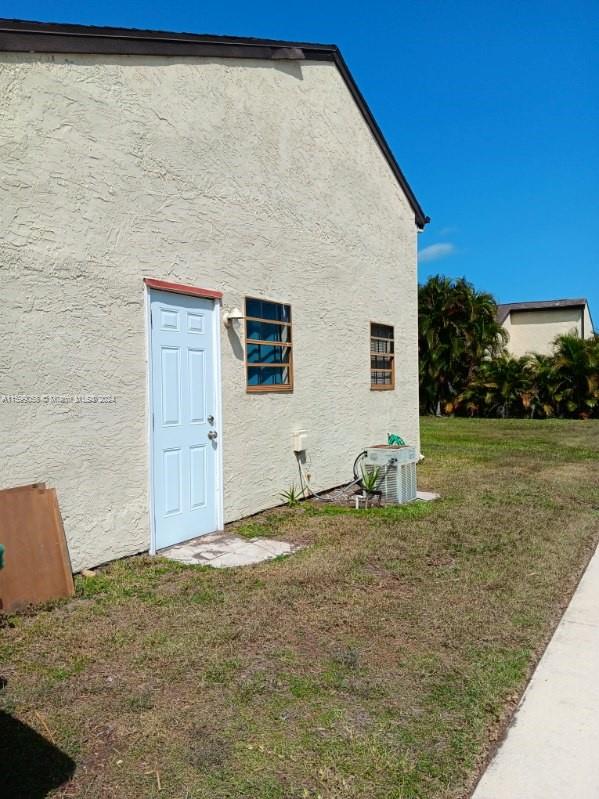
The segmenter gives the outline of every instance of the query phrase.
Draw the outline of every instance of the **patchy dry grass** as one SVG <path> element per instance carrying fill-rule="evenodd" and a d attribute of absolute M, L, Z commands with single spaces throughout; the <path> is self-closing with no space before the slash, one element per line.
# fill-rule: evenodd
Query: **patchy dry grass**
<path fill-rule="evenodd" d="M 140 557 L 113 564 L 93 578 L 78 578 L 76 599 L 32 614 L 12 617 L 0 633 L 1 672 L 9 682 L 0 695 L 0 708 L 37 730 L 77 762 L 76 774 L 54 796 L 114 799 L 451 799 L 465 795 L 576 583 L 599 535 L 599 422 L 423 420 L 423 448 L 427 458 L 419 470 L 420 486 L 443 493 L 441 502 L 359 512 L 313 505 L 269 512 L 234 526 L 242 535 L 278 535 L 309 546 L 295 556 L 252 567 L 220 571 Z"/>

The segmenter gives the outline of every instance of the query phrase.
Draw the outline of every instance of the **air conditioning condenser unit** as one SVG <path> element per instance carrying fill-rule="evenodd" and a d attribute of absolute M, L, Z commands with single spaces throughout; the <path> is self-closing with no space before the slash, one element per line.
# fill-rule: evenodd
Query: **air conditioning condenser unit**
<path fill-rule="evenodd" d="M 416 473 L 416 464 L 418 459 L 415 447 L 407 446 L 395 447 L 383 445 L 366 448 L 366 454 L 364 462 L 365 471 L 373 471 L 378 468 L 379 479 L 376 489 L 381 492 L 381 498 L 385 504 L 403 504 L 415 500 L 417 496 Z"/>

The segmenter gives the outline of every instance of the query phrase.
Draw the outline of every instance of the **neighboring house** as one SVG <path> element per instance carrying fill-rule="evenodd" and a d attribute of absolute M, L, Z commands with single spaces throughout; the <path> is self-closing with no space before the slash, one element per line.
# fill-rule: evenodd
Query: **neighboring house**
<path fill-rule="evenodd" d="M 509 352 L 517 358 L 531 352 L 542 354 L 551 354 L 556 336 L 573 332 L 583 338 L 593 337 L 593 325 L 587 301 L 582 298 L 547 301 L 513 303 L 498 305 L 497 318 L 509 335 L 507 346 Z"/>
<path fill-rule="evenodd" d="M 42 480 L 57 488 L 74 570 L 220 529 L 224 523 L 281 503 L 279 494 L 299 479 L 292 434 L 304 429 L 305 461 L 315 490 L 346 482 L 356 454 L 394 432 L 419 446 L 416 234 L 428 221 L 397 164 L 336 46 L 7 21 L 0 23 L 1 253 L 3 310 L 0 316 L 0 488 Z"/>

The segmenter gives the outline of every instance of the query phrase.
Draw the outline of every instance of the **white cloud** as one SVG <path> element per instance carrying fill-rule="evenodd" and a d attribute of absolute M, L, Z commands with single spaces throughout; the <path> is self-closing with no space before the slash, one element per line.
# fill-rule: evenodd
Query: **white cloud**
<path fill-rule="evenodd" d="M 430 245 L 419 251 L 418 257 L 420 262 L 425 263 L 441 259 L 454 253 L 455 251 L 455 247 L 452 243 L 447 242 L 443 243 L 439 243 Z"/>

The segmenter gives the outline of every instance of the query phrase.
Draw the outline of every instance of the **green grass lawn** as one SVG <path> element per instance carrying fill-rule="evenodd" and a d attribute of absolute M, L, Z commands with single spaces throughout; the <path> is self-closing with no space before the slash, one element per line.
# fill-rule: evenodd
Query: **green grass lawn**
<path fill-rule="evenodd" d="M 220 571 L 140 557 L 118 562 L 89 578 L 77 578 L 77 598 L 34 613 L 10 617 L 0 631 L 0 672 L 8 682 L 0 694 L 0 709 L 32 727 L 77 762 L 73 779 L 52 795 L 90 799 L 375 799 L 463 798 L 502 729 L 599 536 L 599 422 L 424 419 L 422 444 L 426 459 L 419 469 L 419 487 L 441 492 L 442 501 L 396 508 L 350 511 L 310 504 L 268 512 L 235 526 L 242 534 L 276 536 L 307 545 L 299 554 L 256 566 Z M 9 774 L 14 759 L 4 754 L 0 769 Z M 32 781 L 40 763 L 31 762 Z"/>

